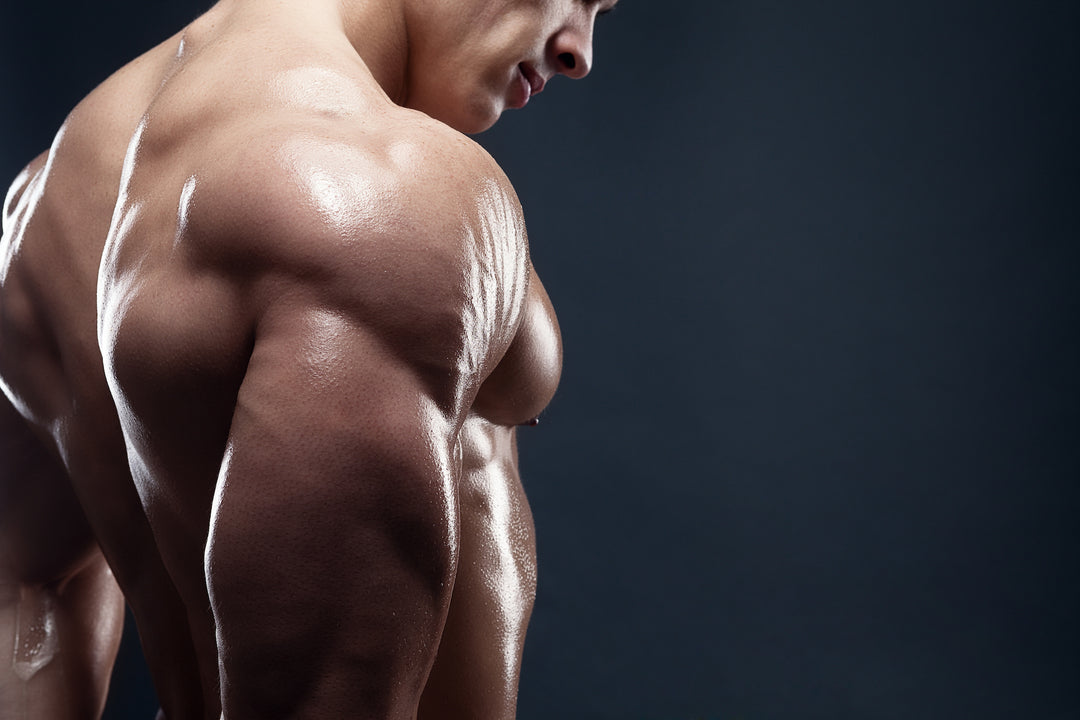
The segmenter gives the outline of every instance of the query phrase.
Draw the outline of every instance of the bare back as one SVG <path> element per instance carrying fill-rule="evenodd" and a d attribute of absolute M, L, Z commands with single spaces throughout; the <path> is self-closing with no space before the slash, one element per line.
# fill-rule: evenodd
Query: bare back
<path fill-rule="evenodd" d="M 207 17 L 187 30 L 183 51 L 145 112 L 129 151 L 98 284 L 99 340 L 127 446 L 132 476 L 164 566 L 183 601 L 202 677 L 221 677 L 224 717 L 364 715 L 422 717 L 513 717 L 522 644 L 536 584 L 532 522 L 518 476 L 514 427 L 535 417 L 553 395 L 561 361 L 557 325 L 542 287 L 529 266 L 521 211 L 511 188 L 491 159 L 469 140 L 424 116 L 391 104 L 347 43 L 325 42 L 300 25 Z"/>
<path fill-rule="evenodd" d="M 0 672 L 0 717 L 41 718 L 92 717 L 101 712 L 122 626 L 123 600 L 112 574 L 131 599 L 164 705 L 176 717 L 201 717 L 201 691 L 182 668 L 167 677 L 161 672 L 169 657 L 193 657 L 186 623 L 167 625 L 164 621 L 182 608 L 159 559 L 150 530 L 128 471 L 126 450 L 115 408 L 105 380 L 96 335 L 96 289 L 100 260 L 119 186 L 123 159 L 130 137 L 177 51 L 177 37 L 118 71 L 73 110 L 50 149 L 27 167 L 10 189 L 4 209 L 4 232 L 0 250 L 0 442 L 4 449 L 0 478 L 0 644 L 0 651 L 15 661 Z"/>
<path fill-rule="evenodd" d="M 102 551 L 132 607 L 163 708 L 176 719 L 225 717 L 270 717 L 277 713 L 375 712 L 397 717 L 513 717 L 521 652 L 536 583 L 532 521 L 517 473 L 515 426 L 534 419 L 554 393 L 562 358 L 557 326 L 544 290 L 529 266 L 520 208 L 508 183 L 484 152 L 443 125 L 391 104 L 348 45 L 304 34 L 304 27 L 232 23 L 213 12 L 117 73 L 74 109 L 51 150 L 29 166 L 8 192 L 0 257 L 0 435 L 6 461 L 0 472 L 0 641 L 28 647 L 10 678 L 0 674 L 0 707 L 26 709 L 30 718 L 99 713 L 118 638 L 122 603 Z"/>

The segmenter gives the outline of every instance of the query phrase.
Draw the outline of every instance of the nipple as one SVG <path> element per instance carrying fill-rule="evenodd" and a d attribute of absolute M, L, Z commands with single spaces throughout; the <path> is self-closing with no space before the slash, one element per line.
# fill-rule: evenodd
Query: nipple
<path fill-rule="evenodd" d="M 20 599 L 16 612 L 16 628 L 13 657 L 13 669 L 16 676 L 25 682 L 29 680 L 52 660 L 58 649 L 58 640 L 54 604 L 51 594 L 23 587 L 20 591 Z"/>
<path fill-rule="evenodd" d="M 530 420 L 526 422 L 520 424 L 519 426 L 523 426 L 534 427 L 538 425 L 540 421 L 539 415 Z"/>

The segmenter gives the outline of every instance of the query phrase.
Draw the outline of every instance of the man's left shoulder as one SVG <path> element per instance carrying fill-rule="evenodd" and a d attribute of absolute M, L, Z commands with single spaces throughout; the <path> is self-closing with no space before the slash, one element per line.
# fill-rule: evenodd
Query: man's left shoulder
<path fill-rule="evenodd" d="M 524 240 L 524 226 L 520 201 L 509 179 L 488 152 L 473 140 L 444 124 L 415 111 L 400 109 L 401 118 L 385 135 L 386 157 L 392 169 L 410 190 L 428 198 L 432 210 L 447 213 L 465 210 L 480 220 L 500 222 L 504 230 L 520 233 Z"/>

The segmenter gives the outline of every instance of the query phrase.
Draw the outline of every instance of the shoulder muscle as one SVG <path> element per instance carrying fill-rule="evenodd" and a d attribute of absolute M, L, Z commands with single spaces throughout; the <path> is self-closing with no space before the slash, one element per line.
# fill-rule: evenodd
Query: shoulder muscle
<path fill-rule="evenodd" d="M 493 160 L 471 141 L 434 123 L 418 121 L 415 125 L 351 138 L 296 129 L 241 149 L 232 157 L 190 177 L 181 203 L 189 204 L 182 240 L 193 257 L 250 271 L 257 306 L 264 312 L 298 303 L 336 313 L 378 336 L 392 354 L 422 371 L 432 382 L 454 387 L 455 404 L 467 403 L 509 345 L 520 322 L 528 279 L 528 253 L 522 212 L 514 191 Z"/>

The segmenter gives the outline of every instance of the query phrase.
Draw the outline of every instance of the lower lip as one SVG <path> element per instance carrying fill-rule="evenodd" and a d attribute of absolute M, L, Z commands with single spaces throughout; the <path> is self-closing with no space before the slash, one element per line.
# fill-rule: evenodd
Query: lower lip
<path fill-rule="evenodd" d="M 511 89 L 511 97 L 507 106 L 514 109 L 523 108 L 528 102 L 532 94 L 530 83 L 518 67 L 517 72 L 517 81 Z"/>

